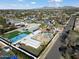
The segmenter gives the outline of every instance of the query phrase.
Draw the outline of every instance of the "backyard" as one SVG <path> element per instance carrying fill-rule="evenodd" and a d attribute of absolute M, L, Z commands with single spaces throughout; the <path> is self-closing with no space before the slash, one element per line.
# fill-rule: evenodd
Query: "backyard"
<path fill-rule="evenodd" d="M 13 32 L 2 34 L 4 35 L 0 35 L 4 38 L 6 38 L 11 39 L 19 35 L 24 33 L 25 34 L 30 34 L 32 32 L 26 31 L 22 32 L 18 31 L 13 31 Z"/>
<path fill-rule="evenodd" d="M 15 32 L 12 32 L 1 35 L 2 37 L 10 39 L 20 34 L 22 32 L 17 31 L 13 31 Z"/>

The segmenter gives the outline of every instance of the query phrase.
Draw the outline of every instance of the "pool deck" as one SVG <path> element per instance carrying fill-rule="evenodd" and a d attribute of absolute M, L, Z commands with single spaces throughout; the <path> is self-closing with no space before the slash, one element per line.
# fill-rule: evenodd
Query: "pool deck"
<path fill-rule="evenodd" d="M 23 39 L 27 39 L 27 40 L 41 32 L 41 30 L 38 30 L 34 32 L 21 39 L 17 41 L 12 43 L 13 44 L 19 43 L 20 42 L 25 40 Z"/>
<path fill-rule="evenodd" d="M 20 34 L 10 40 L 13 42 L 15 42 L 21 39 L 22 39 L 22 38 L 27 36 L 27 34 L 23 33 L 24 34 Z"/>

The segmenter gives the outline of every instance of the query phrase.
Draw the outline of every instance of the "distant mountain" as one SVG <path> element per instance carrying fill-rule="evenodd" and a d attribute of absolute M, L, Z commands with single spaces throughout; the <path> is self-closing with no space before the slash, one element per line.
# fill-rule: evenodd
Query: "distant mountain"
<path fill-rule="evenodd" d="M 42 7 L 42 9 L 55 9 L 55 7 Z"/>
<path fill-rule="evenodd" d="M 65 9 L 72 9 L 79 8 L 79 7 L 69 6 L 63 6 L 65 7 L 60 7 L 58 8 Z"/>
<path fill-rule="evenodd" d="M 61 7 L 43 7 L 38 9 L 72 9 L 79 8 L 79 7 L 69 6 L 65 6 Z"/>

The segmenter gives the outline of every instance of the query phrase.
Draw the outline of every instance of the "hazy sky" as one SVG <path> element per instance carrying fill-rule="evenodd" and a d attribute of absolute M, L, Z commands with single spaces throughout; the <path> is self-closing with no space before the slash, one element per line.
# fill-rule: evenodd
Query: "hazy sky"
<path fill-rule="evenodd" d="M 52 7 L 65 6 L 75 6 L 79 7 L 79 0 L 0 0 L 0 9 L 26 9 L 35 8 L 46 7 L 49 6 L 47 7 Z"/>

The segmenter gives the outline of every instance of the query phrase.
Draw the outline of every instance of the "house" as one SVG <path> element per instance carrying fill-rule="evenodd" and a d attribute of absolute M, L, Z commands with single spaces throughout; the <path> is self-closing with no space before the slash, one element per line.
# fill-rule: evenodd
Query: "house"
<path fill-rule="evenodd" d="M 39 29 L 40 24 L 29 24 L 26 29 L 27 30 L 31 32 L 33 32 L 37 30 L 38 29 Z"/>
<path fill-rule="evenodd" d="M 10 24 L 8 23 L 14 24 L 14 20 L 12 19 L 6 19 L 6 24 Z"/>

